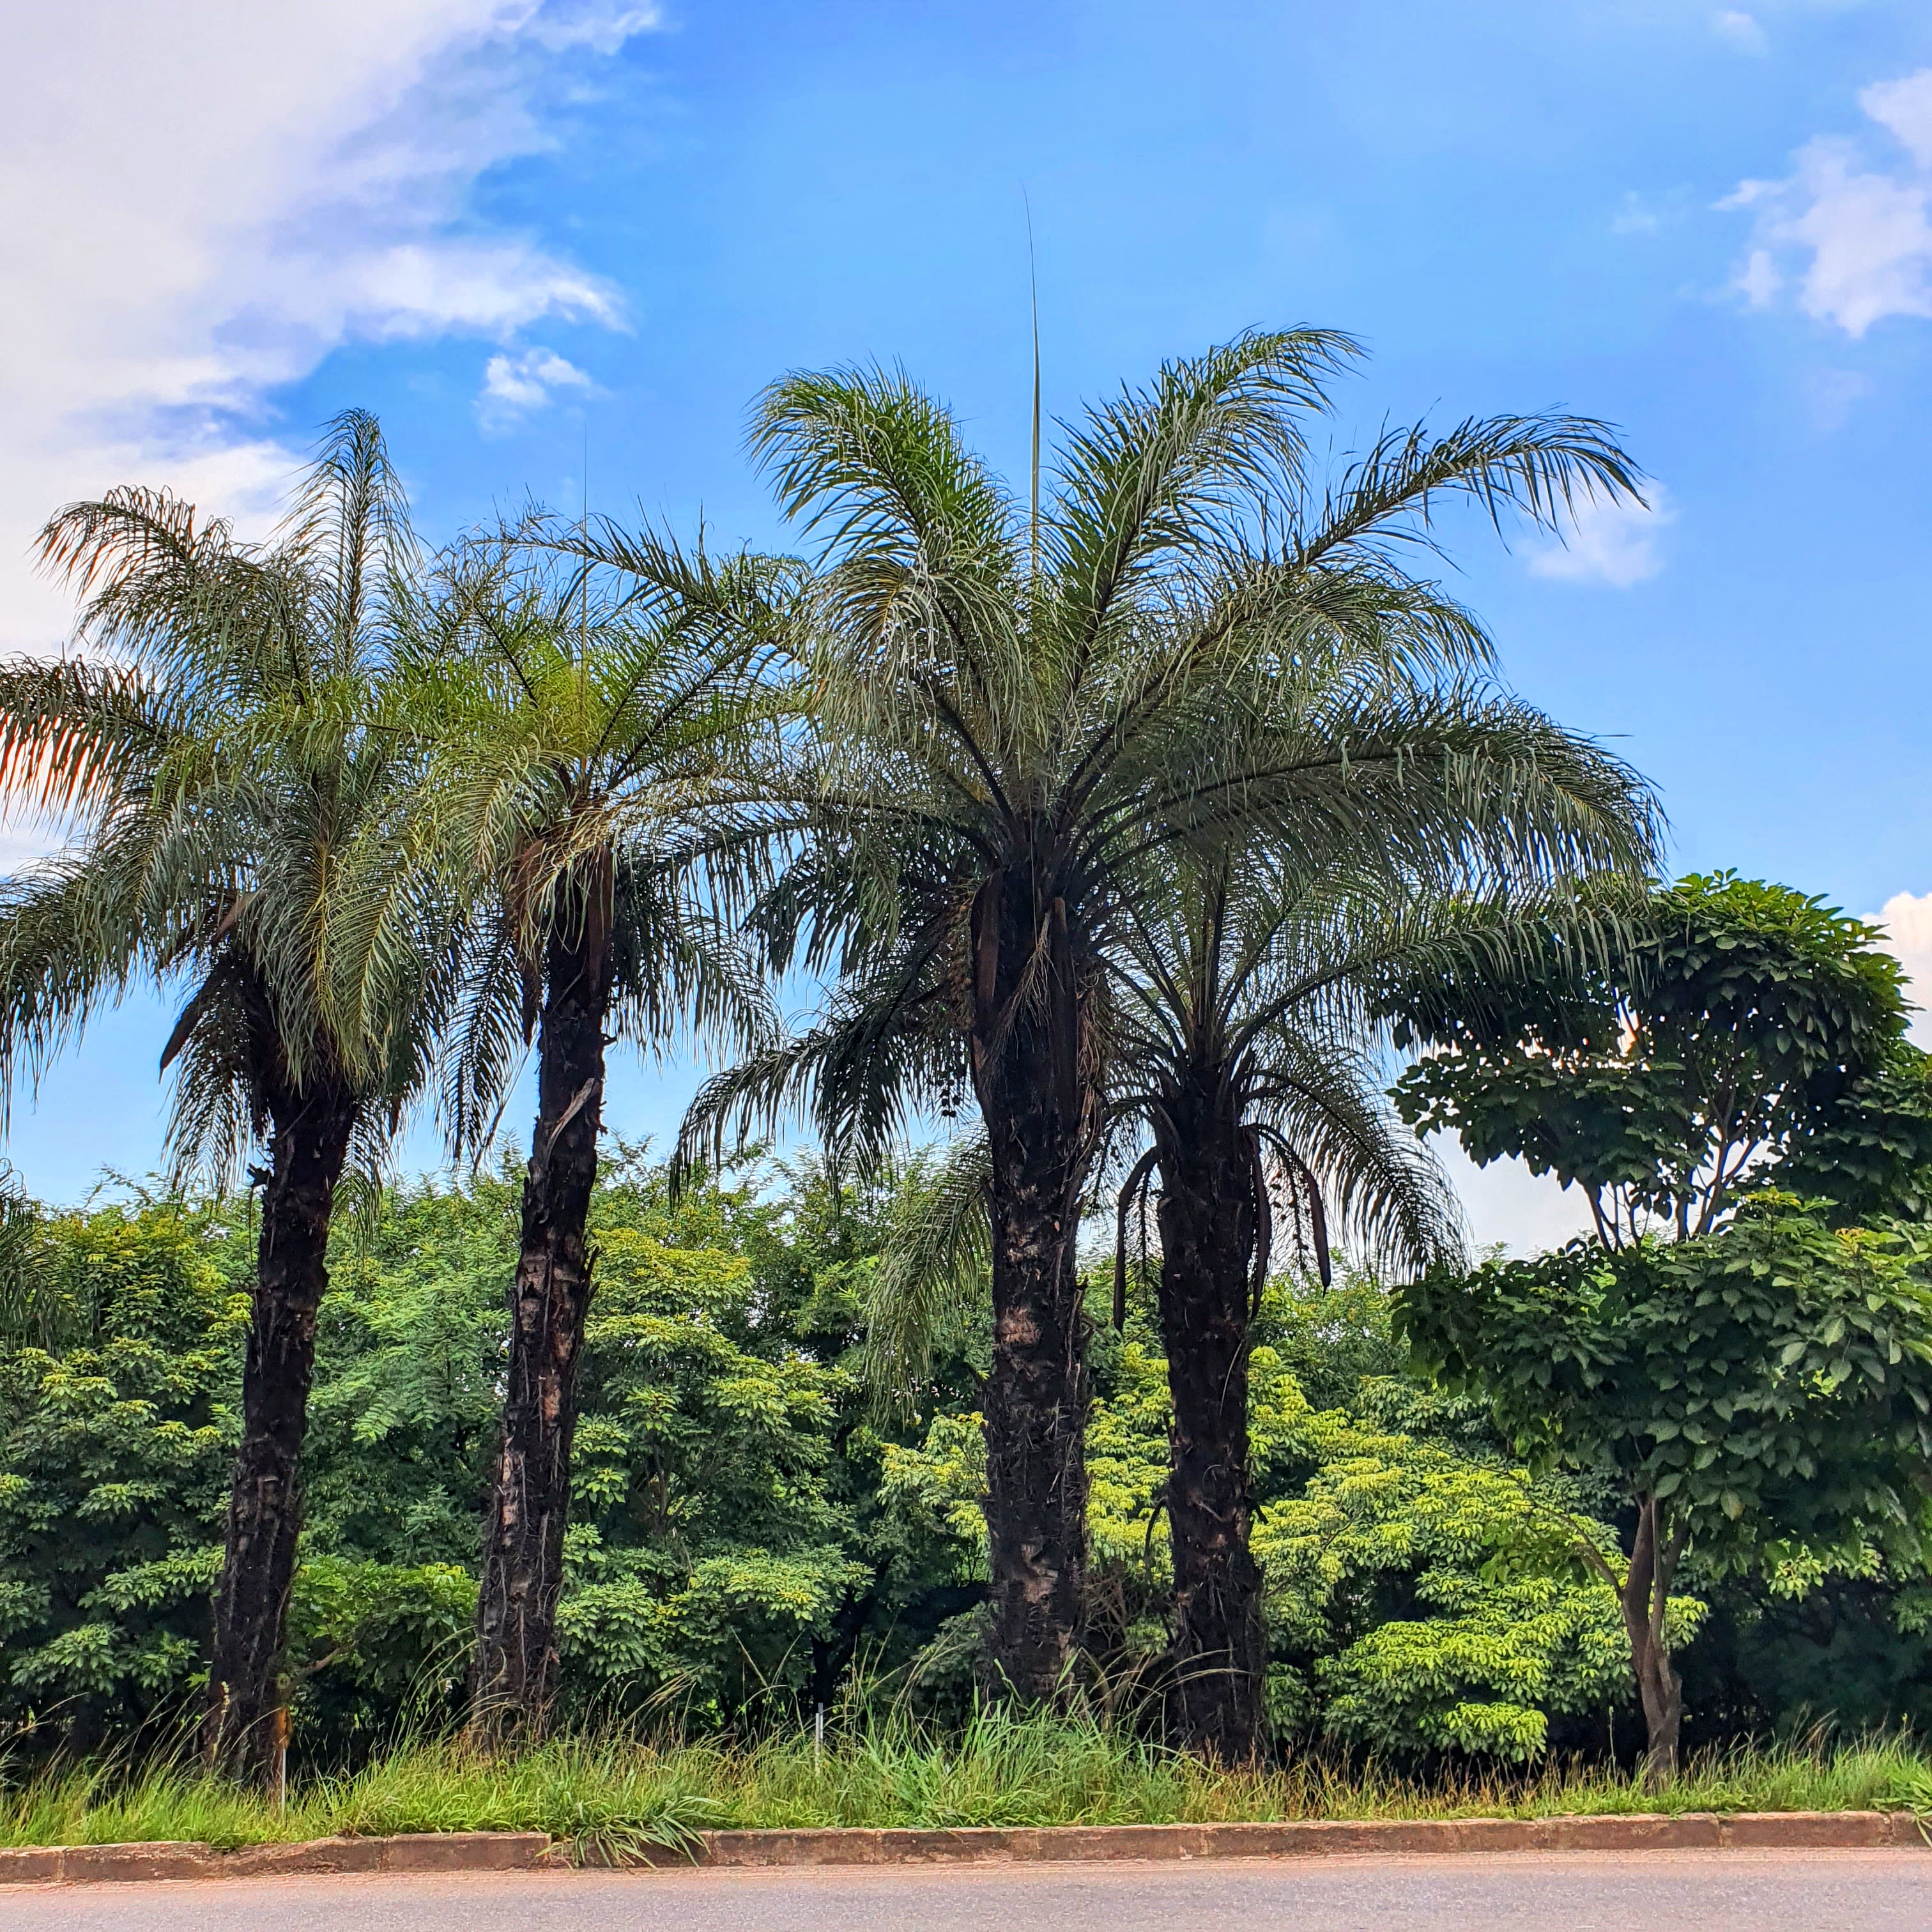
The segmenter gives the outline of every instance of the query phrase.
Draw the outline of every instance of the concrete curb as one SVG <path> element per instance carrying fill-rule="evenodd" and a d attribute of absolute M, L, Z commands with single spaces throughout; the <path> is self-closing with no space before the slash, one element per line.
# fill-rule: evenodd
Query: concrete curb
<path fill-rule="evenodd" d="M 1332 1821 L 1096 1827 L 724 1831 L 700 1834 L 690 1856 L 668 1850 L 646 1853 L 643 1863 L 725 1868 L 1031 1862 L 1072 1862 L 1529 1852 L 1926 1848 L 1926 1840 L 1911 1814 L 1869 1812 L 1592 1816 L 1520 1820 Z M 99 1882 L 223 1878 L 329 1873 L 442 1873 L 502 1871 L 562 1865 L 564 1846 L 542 1833 L 454 1832 L 364 1838 L 338 1838 L 218 1853 L 204 1842 L 0 1849 L 0 1882 Z"/>
<path fill-rule="evenodd" d="M 1924 1846 L 1925 1842 L 1910 1814 L 1634 1814 L 1514 1820 L 1346 1821 L 940 1830 L 819 1830 L 705 1832 L 696 1862 L 716 1867 L 1144 1860 L 1480 1852 L 1746 1848 L 1816 1849 Z M 675 1854 L 656 1853 L 653 1863 L 674 1863 Z"/>

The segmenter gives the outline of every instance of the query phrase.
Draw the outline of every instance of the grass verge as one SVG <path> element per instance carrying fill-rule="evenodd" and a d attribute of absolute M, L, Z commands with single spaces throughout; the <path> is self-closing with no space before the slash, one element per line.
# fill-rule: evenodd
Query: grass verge
<path fill-rule="evenodd" d="M 1347 1768 L 1307 1759 L 1273 1770 L 1222 1769 L 1096 1724 L 992 1710 L 950 1734 L 892 1719 L 830 1736 L 822 1753 L 806 1737 L 778 1736 L 746 1747 L 651 1744 L 617 1731 L 560 1737 L 536 1750 L 490 1756 L 450 1742 L 404 1744 L 353 1774 L 299 1780 L 282 1810 L 182 1761 L 66 1766 L 0 1784 L 0 1845 L 202 1840 L 221 1848 L 325 1836 L 478 1829 L 540 1830 L 572 1842 L 580 1853 L 621 1858 L 648 1845 L 677 1847 L 705 1828 L 935 1827 L 1570 1815 L 1638 1812 L 1827 1810 L 1932 1805 L 1932 1760 L 1908 1738 L 1890 1736 L 1742 1748 L 1700 1756 L 1662 1793 L 1602 1767 L 1555 1764 L 1527 1774 L 1412 1779 L 1370 1765 Z"/>

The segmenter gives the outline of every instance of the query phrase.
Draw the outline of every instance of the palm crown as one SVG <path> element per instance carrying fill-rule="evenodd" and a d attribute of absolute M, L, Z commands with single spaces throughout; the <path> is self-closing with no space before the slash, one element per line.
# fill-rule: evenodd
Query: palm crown
<path fill-rule="evenodd" d="M 484 1542 L 472 1704 L 479 1726 L 538 1731 L 546 1723 L 557 1682 L 554 1625 L 570 1498 L 575 1376 L 594 1280 L 588 1222 L 610 1041 L 718 1034 L 742 1048 L 761 1045 L 771 1030 L 759 965 L 726 922 L 734 862 L 760 848 L 734 824 L 784 699 L 762 640 L 772 571 L 743 558 L 721 565 L 646 536 L 619 591 L 612 574 L 564 562 L 554 530 L 541 523 L 460 547 L 446 561 L 400 682 L 423 759 L 395 828 L 372 824 L 348 858 L 350 914 L 337 958 L 337 995 L 351 1012 L 380 1013 L 424 955 L 447 960 L 454 993 L 440 1100 L 454 1150 L 482 1151 L 532 1038 L 536 1044 L 538 1112 L 524 1192 L 500 1443 Z"/>
<path fill-rule="evenodd" d="M 1300 418 L 1327 406 L 1326 384 L 1354 352 L 1346 338 L 1310 331 L 1245 338 L 1100 410 L 1070 435 L 1056 488 L 1030 513 L 962 445 L 950 416 L 900 375 L 878 370 L 787 379 L 766 394 L 754 429 L 786 508 L 830 531 L 826 559 L 809 592 L 814 806 L 831 842 L 802 858 L 765 906 L 782 952 L 849 975 L 810 1055 L 776 1055 L 713 1092 L 711 1112 L 797 1097 L 804 1081 L 826 1123 L 877 1147 L 899 1119 L 893 1096 L 942 1095 L 967 1072 L 965 1036 L 991 880 L 1018 866 L 1034 881 L 1030 955 L 1043 962 L 1054 921 L 1064 921 L 1084 994 L 1100 994 L 1092 944 L 1124 904 L 1124 880 L 1147 851 L 1238 826 L 1250 837 L 1402 844 L 1418 872 L 1434 866 L 1469 811 L 1532 769 L 1544 779 L 1538 810 L 1492 832 L 1532 863 L 1607 841 L 1640 850 L 1649 828 L 1626 770 L 1498 693 L 1391 685 L 1381 670 L 1406 664 L 1467 674 L 1487 662 L 1488 640 L 1466 610 L 1400 568 L 1402 544 L 1427 544 L 1429 514 L 1444 492 L 1548 520 L 1574 494 L 1634 487 L 1629 466 L 1602 425 L 1572 418 L 1513 418 L 1386 436 L 1330 488 L 1312 478 Z M 889 1034 L 862 1021 L 885 1003 L 895 1016 Z"/>
<path fill-rule="evenodd" d="M 1305 430 L 1354 346 L 1343 336 L 1306 331 L 1254 334 L 1162 372 L 1067 429 L 1052 487 L 1023 505 L 964 447 L 950 416 L 898 373 L 876 370 L 790 376 L 766 392 L 752 433 L 786 508 L 826 534 L 825 552 L 801 599 L 812 704 L 808 802 L 816 831 L 763 907 L 776 954 L 839 976 L 818 1025 L 712 1083 L 688 1126 L 689 1143 L 802 1104 L 832 1139 L 875 1157 L 914 1107 L 972 1087 L 987 1128 L 996 1339 L 986 1416 L 994 1509 L 994 1663 L 1031 1694 L 1052 1688 L 1078 1615 L 1082 1527 L 1081 1316 L 1072 1242 L 1119 1035 L 1107 956 L 1156 856 L 1241 838 L 1291 850 L 1391 848 L 1422 878 L 1472 814 L 1494 820 L 1496 862 L 1537 872 L 1644 850 L 1648 813 L 1624 770 L 1503 696 L 1454 688 L 1486 661 L 1488 642 L 1468 612 L 1402 564 L 1445 494 L 1550 524 L 1576 495 L 1634 490 L 1634 472 L 1603 425 L 1572 418 L 1508 418 L 1386 435 L 1330 485 L 1315 473 Z M 1535 770 L 1534 803 L 1505 822 L 1486 810 Z M 1386 674 L 1405 664 L 1426 668 L 1419 686 Z"/>
<path fill-rule="evenodd" d="M 609 1017 L 616 1037 L 650 1048 L 705 1037 L 754 1046 L 770 1032 L 768 998 L 754 959 L 722 916 L 738 862 L 760 848 L 734 830 L 786 700 L 758 638 L 771 572 L 748 558 L 714 562 L 656 545 L 656 580 L 618 592 L 607 573 L 560 568 L 542 525 L 463 546 L 446 559 L 411 644 L 398 704 L 425 748 L 398 826 L 370 823 L 344 863 L 350 884 L 336 955 L 337 997 L 346 1011 L 380 1013 L 413 971 L 440 912 L 458 986 L 437 1100 L 453 1153 L 483 1151 L 540 1015 L 548 939 L 594 919 L 608 934 L 613 976 Z"/>
<path fill-rule="evenodd" d="M 373 418 L 352 411 L 334 423 L 289 514 L 268 544 L 253 546 L 166 494 L 127 489 L 60 512 L 43 534 L 43 556 L 82 592 L 80 639 L 94 654 L 51 667 L 16 664 L 0 674 L 0 776 L 13 796 L 67 822 L 76 835 L 64 850 L 10 883 L 0 903 L 0 991 L 7 1021 L 8 1064 L 37 1072 L 104 1000 L 118 997 L 138 974 L 190 989 L 162 1057 L 176 1072 L 170 1138 L 176 1168 L 201 1163 L 225 1181 L 257 1141 L 268 1147 L 243 1406 L 209 1674 L 206 1746 L 214 1762 L 267 1777 L 286 1732 L 277 1669 L 300 1525 L 298 1466 L 334 1193 L 348 1162 L 378 1162 L 401 1111 L 424 1084 L 454 985 L 448 956 L 421 947 L 393 976 L 383 1003 L 350 1016 L 334 994 L 346 855 L 374 826 L 393 824 L 418 747 L 392 712 L 405 639 L 418 614 L 417 560 L 402 495 Z"/>
<path fill-rule="evenodd" d="M 352 412 L 334 424 L 290 515 L 268 544 L 251 546 L 166 493 L 128 488 L 62 512 L 43 535 L 43 556 L 83 592 L 79 638 L 92 654 L 51 665 L 14 664 L 0 681 L 0 780 L 14 798 L 64 824 L 75 835 L 64 850 L 10 883 L 4 904 L 6 1000 L 15 1064 L 38 1071 L 95 1010 L 142 975 L 190 988 L 164 1055 L 178 1068 L 170 1136 L 176 1159 L 227 1176 L 266 1124 L 271 1094 L 326 1074 L 387 1105 L 370 1112 L 362 1151 L 376 1158 L 387 1118 L 426 1078 L 441 984 L 433 957 L 416 950 L 362 1030 L 348 1026 L 331 990 L 345 856 L 357 838 L 392 812 L 413 748 L 388 710 L 399 646 L 413 618 L 416 554 L 401 494 L 372 418 Z"/>

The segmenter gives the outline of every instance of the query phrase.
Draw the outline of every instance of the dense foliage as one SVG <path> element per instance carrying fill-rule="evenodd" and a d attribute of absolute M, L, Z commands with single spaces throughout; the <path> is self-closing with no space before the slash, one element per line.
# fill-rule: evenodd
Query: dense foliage
<path fill-rule="evenodd" d="M 590 1322 L 561 1642 L 571 1708 L 754 1732 L 858 1694 L 953 1717 L 970 1701 L 986 1574 L 982 1444 L 975 1409 L 988 1340 L 973 1329 L 934 1354 L 920 1412 L 898 1425 L 877 1415 L 858 1376 L 867 1287 L 895 1202 L 893 1186 L 840 1186 L 808 1162 L 669 1201 L 661 1170 L 629 1148 L 609 1162 L 592 1213 L 600 1284 Z M 1256 1327 L 1252 1369 L 1257 1558 L 1268 1580 L 1269 1712 L 1278 1736 L 1426 1762 L 1444 1754 L 1508 1763 L 1636 1738 L 1630 1666 L 1613 1594 L 1569 1546 L 1576 1523 L 1610 1553 L 1620 1537 L 1612 1486 L 1593 1472 L 1532 1480 L 1481 1407 L 1406 1378 L 1384 1292 L 1358 1276 L 1328 1292 L 1286 1276 L 1270 1282 Z M 9 1302 L 0 1369 L 0 1713 L 30 1750 L 172 1721 L 204 1670 L 254 1244 L 244 1210 L 137 1199 L 31 1222 L 26 1262 L 35 1292 Z M 403 1189 L 341 1231 L 319 1339 L 304 1537 L 290 1628 L 299 1750 L 312 1762 L 358 1758 L 406 1718 L 455 1716 L 474 1620 L 476 1570 L 518 1220 L 518 1177 L 507 1168 L 455 1189 Z M 1817 1705 L 1821 1659 L 1856 1681 L 1852 1721 L 1932 1709 L 1916 1631 L 1926 1582 L 1894 1538 L 1727 1581 L 1694 1560 L 1670 1616 L 1698 1709 L 1700 1647 L 1712 1636 L 1710 1707 L 1736 1727 L 1763 1726 Z M 1168 1397 L 1146 1284 L 1135 1278 L 1125 1334 L 1096 1338 L 1090 1437 L 1091 1694 L 1130 1719 L 1148 1712 L 1166 1632 Z M 1829 1589 L 1857 1596 L 1853 1634 L 1791 1628 L 1793 1607 Z"/>
<path fill-rule="evenodd" d="M 1618 1249 L 1580 1241 L 1530 1262 L 1494 1262 L 1468 1277 L 1434 1270 L 1398 1294 L 1399 1316 L 1423 1366 L 1486 1399 L 1498 1425 L 1534 1466 L 1594 1478 L 1631 1514 L 1628 1550 L 1606 1562 L 1588 1526 L 1577 1531 L 1579 1553 L 1618 1593 L 1647 1719 L 1653 1772 L 1674 1771 L 1682 1699 L 1666 1606 L 1679 1560 L 1694 1554 L 1709 1574 L 1757 1571 L 1796 1558 L 1825 1562 L 1877 1548 L 1910 1569 L 1923 1564 L 1932 1472 L 1932 1299 L 1915 1242 L 1904 1233 L 1834 1229 L 1793 1197 L 1765 1192 L 1719 1232 L 1668 1242 L 1650 1237 Z"/>
<path fill-rule="evenodd" d="M 1388 907 L 1475 893 L 1495 908 L 1650 872 L 1660 824 L 1649 787 L 1624 763 L 1509 694 L 1481 622 L 1430 576 L 1448 502 L 1558 532 L 1582 501 L 1639 500 L 1639 470 L 1603 422 L 1544 412 L 1390 429 L 1339 461 L 1314 454 L 1354 342 L 1333 330 L 1251 330 L 1082 412 L 1042 469 L 1037 374 L 1028 500 L 970 452 L 950 410 L 897 370 L 794 372 L 758 399 L 751 446 L 817 558 L 716 557 L 649 527 L 565 530 L 544 513 L 424 554 L 374 417 L 350 410 L 332 424 L 288 517 L 260 544 L 166 493 L 126 488 L 55 512 L 39 550 L 77 596 L 74 655 L 0 667 L 0 804 L 62 820 L 68 842 L 0 889 L 0 1105 L 136 978 L 199 980 L 161 1058 L 177 1066 L 172 1142 L 230 1180 L 257 1145 L 267 1156 L 202 1740 L 211 1765 L 277 1790 L 290 1734 L 289 1627 L 304 1524 L 309 1402 L 341 1180 L 375 1172 L 407 1112 L 434 1093 L 454 1158 L 475 1150 L 524 1047 L 536 1045 L 537 1100 L 496 1412 L 468 1696 L 471 1738 L 543 1736 L 562 1690 L 565 1593 L 584 1570 L 638 1668 L 670 1669 L 662 1560 L 632 1563 L 581 1512 L 632 1495 L 634 1430 L 671 1379 L 698 1435 L 733 1427 L 745 1378 L 712 1360 L 672 1372 L 692 1293 L 648 1256 L 617 1278 L 616 1346 L 653 1379 L 604 1400 L 626 1427 L 590 1430 L 599 1486 L 580 1495 L 575 1464 L 596 1264 L 592 1228 L 608 1044 L 721 1030 L 743 1052 L 686 1120 L 682 1150 L 718 1152 L 728 1126 L 806 1114 L 834 1157 L 876 1171 L 914 1111 L 974 1097 L 980 1118 L 992 1322 L 976 1404 L 985 1456 L 984 1682 L 1031 1702 L 1062 1701 L 1089 1646 L 1088 1336 L 1078 1212 L 1117 1136 L 1118 1006 L 1149 972 L 1121 943 L 1171 908 L 1175 868 L 1288 858 Z M 1167 1258 L 1157 1298 L 1170 1379 L 1171 1701 L 1191 1747 L 1244 1760 L 1263 1744 L 1264 1642 L 1247 1484 L 1247 1316 L 1268 1269 L 1266 1241 L 1190 1241 L 1183 1223 L 1261 1222 L 1262 1132 L 1320 1227 L 1324 1185 L 1357 1223 L 1375 1222 L 1352 1158 L 1374 1054 L 1348 1079 L 1302 1040 L 1304 1108 L 1205 1072 L 1154 1114 Z M 818 1587 L 845 1590 L 833 1638 L 814 1636 L 817 1690 L 880 1596 L 820 1540 Z M 778 1038 L 766 982 L 801 967 L 827 982 L 814 1024 Z M 836 1403 L 784 1373 L 775 1413 L 802 1432 Z M 1215 1116 L 1209 1189 L 1181 1170 L 1204 1097 Z M 694 1567 L 692 1616 L 733 1602 L 734 1580 Z M 776 1486 L 794 1502 L 809 1493 L 810 1454 Z M 682 1534 L 665 1504 L 653 1543 Z"/>
<path fill-rule="evenodd" d="M 1463 971 L 1391 992 L 1397 1043 L 1435 1048 L 1404 1073 L 1396 1092 L 1404 1117 L 1424 1132 L 1454 1130 L 1478 1166 L 1510 1155 L 1586 1192 L 1602 1238 L 1614 1246 L 1654 1228 L 1683 1235 L 1712 1232 L 1748 1186 L 1782 1162 L 1784 1184 L 1830 1197 L 1853 1220 L 1872 1212 L 1917 1211 L 1932 1153 L 1925 1057 L 1906 1042 L 1902 970 L 1868 926 L 1790 889 L 1723 874 L 1689 877 L 1633 904 L 1610 896 L 1592 918 L 1550 922 L 1528 958 L 1510 956 L 1502 972 Z"/>

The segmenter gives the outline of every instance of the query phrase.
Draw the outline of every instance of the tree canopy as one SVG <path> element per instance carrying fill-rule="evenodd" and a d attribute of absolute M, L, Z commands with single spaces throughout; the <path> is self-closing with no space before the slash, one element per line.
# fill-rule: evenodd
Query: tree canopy
<path fill-rule="evenodd" d="M 1449 973 L 1396 978 L 1383 996 L 1399 1045 L 1426 1049 L 1395 1090 L 1403 1116 L 1424 1133 L 1453 1129 L 1478 1166 L 1510 1155 L 1585 1191 L 1602 1239 L 1618 1245 L 1658 1225 L 1683 1236 L 1712 1232 L 1736 1203 L 1747 1173 L 1772 1174 L 1780 1156 L 1803 1161 L 1815 1136 L 1828 1130 L 1860 1148 L 1862 1164 L 1881 1186 L 1922 1163 L 1932 1149 L 1913 1107 L 1924 1080 L 1903 1040 L 1906 1013 L 1902 970 L 1872 928 L 1791 890 L 1718 874 L 1694 876 L 1634 900 L 1619 891 L 1584 898 L 1526 934 L 1527 955 L 1509 954 L 1500 974 L 1471 958 Z"/>
<path fill-rule="evenodd" d="M 1694 1552 L 1707 1571 L 1760 1566 L 1798 1551 L 1831 1552 L 1868 1538 L 1921 1560 L 1932 1493 L 1932 1292 L 1922 1249 L 1903 1233 L 1834 1229 L 1790 1196 L 1758 1195 L 1719 1233 L 1673 1240 L 1647 1236 L 1617 1252 L 1582 1241 L 1532 1261 L 1492 1261 L 1466 1277 L 1435 1270 L 1396 1294 L 1397 1319 L 1423 1367 L 1486 1402 L 1514 1448 L 1532 1462 L 1602 1481 L 1636 1510 L 1636 1532 L 1621 1576 L 1585 1535 L 1579 1552 L 1621 1591 L 1652 1733 L 1653 1768 L 1674 1766 L 1680 1688 L 1670 1663 L 1664 1610 L 1679 1559 Z"/>

